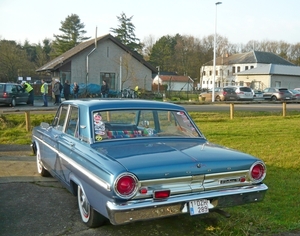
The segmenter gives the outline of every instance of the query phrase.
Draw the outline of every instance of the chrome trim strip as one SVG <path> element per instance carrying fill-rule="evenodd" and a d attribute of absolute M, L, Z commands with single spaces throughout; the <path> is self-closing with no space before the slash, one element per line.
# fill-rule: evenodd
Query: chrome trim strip
<path fill-rule="evenodd" d="M 87 176 L 90 179 L 98 185 L 104 188 L 108 191 L 111 191 L 111 185 L 91 172 L 82 166 L 77 163 L 67 156 L 62 153 L 61 153 L 56 149 L 45 142 L 41 139 L 34 135 L 33 136 L 33 137 L 43 144 L 50 148 L 53 151 L 59 156 L 71 165 L 76 169 Z"/>

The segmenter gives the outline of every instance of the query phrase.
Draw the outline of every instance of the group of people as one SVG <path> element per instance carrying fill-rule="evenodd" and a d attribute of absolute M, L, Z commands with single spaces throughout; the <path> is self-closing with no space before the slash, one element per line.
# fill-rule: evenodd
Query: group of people
<path fill-rule="evenodd" d="M 59 79 L 55 79 L 54 84 L 52 90 L 53 93 L 55 98 L 54 105 L 57 105 L 61 103 L 61 95 L 63 92 L 65 100 L 70 100 L 71 88 L 70 84 L 68 80 L 65 80 L 65 81 L 64 85 L 61 84 Z M 30 83 L 23 81 L 21 84 L 24 92 L 25 90 L 29 95 L 27 104 L 31 106 L 35 105 L 34 104 L 34 90 Z M 43 100 L 43 107 L 47 107 L 48 105 L 48 99 L 49 87 L 48 83 L 44 80 L 43 79 L 41 80 L 42 84 L 40 90 Z M 101 88 L 101 97 L 103 98 L 107 98 L 109 93 L 109 87 L 106 81 L 107 80 L 103 80 Z M 79 90 L 79 86 L 77 82 L 74 82 L 73 87 L 73 95 L 74 99 L 78 98 Z"/>

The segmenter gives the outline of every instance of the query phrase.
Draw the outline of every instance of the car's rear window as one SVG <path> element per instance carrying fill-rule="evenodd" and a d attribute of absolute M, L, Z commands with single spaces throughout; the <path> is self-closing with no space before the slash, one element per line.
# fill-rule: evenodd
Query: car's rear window
<path fill-rule="evenodd" d="M 4 92 L 4 84 L 0 84 L 0 92 Z"/>
<path fill-rule="evenodd" d="M 278 90 L 281 92 L 288 92 L 288 89 L 286 88 L 282 88 Z"/>
<path fill-rule="evenodd" d="M 241 86 L 240 91 L 247 92 L 252 92 L 251 88 L 247 87 L 242 87 Z"/>

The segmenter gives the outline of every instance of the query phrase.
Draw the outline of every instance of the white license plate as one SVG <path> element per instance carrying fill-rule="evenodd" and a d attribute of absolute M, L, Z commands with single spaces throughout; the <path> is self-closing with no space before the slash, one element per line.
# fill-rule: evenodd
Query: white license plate
<path fill-rule="evenodd" d="M 208 205 L 209 201 L 206 199 L 200 199 L 202 200 L 198 200 L 190 201 L 189 203 L 190 215 L 195 215 L 207 213 L 209 212 L 209 208 Z"/>

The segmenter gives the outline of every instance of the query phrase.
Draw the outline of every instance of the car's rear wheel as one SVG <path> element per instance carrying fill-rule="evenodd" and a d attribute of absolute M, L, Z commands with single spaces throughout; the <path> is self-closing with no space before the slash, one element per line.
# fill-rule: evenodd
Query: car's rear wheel
<path fill-rule="evenodd" d="M 82 221 L 89 227 L 92 228 L 98 227 L 104 224 L 106 218 L 92 208 L 83 189 L 78 185 L 77 196 L 78 201 L 78 205 Z"/>
<path fill-rule="evenodd" d="M 276 96 L 272 96 L 271 99 L 271 101 L 277 101 L 277 97 Z"/>
<path fill-rule="evenodd" d="M 218 96 L 216 96 L 215 101 L 219 101 L 217 102 L 221 101 L 220 97 Z"/>
<path fill-rule="evenodd" d="M 49 177 L 50 175 L 50 174 L 44 167 L 41 160 L 41 157 L 39 148 L 37 147 L 36 153 L 37 169 L 38 173 L 42 176 L 45 177 Z"/>

